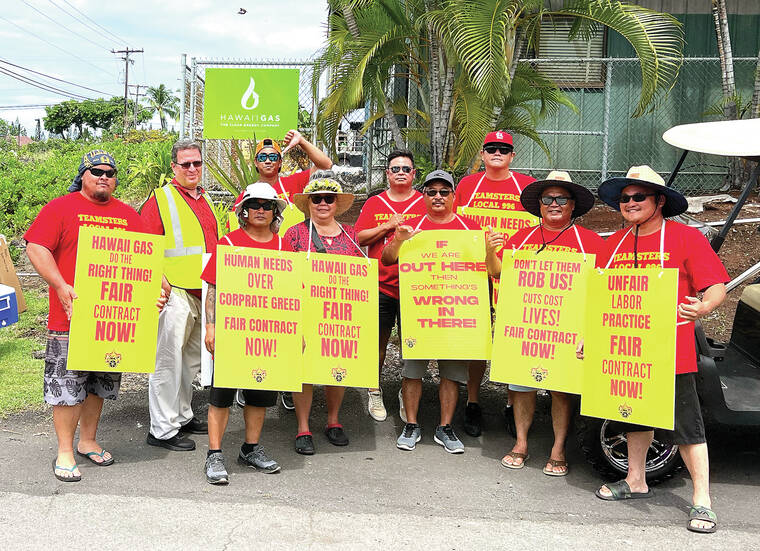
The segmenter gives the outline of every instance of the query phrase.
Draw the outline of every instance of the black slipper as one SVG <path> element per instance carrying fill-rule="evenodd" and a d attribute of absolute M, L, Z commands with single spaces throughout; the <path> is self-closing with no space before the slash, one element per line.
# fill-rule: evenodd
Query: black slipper
<path fill-rule="evenodd" d="M 60 470 L 67 471 L 72 473 L 77 467 L 76 463 L 73 467 L 69 468 L 58 466 L 56 462 L 57 458 L 54 458 L 52 461 L 54 475 L 59 481 L 66 482 L 77 482 L 81 480 L 81 475 L 75 475 L 70 477 L 66 477 L 58 474 L 55 470 Z"/>
<path fill-rule="evenodd" d="M 115 462 L 113 456 L 106 460 L 103 458 L 104 454 L 108 452 L 104 449 L 100 452 L 94 452 L 83 453 L 77 450 L 76 454 L 89 460 L 96 465 L 103 467 L 111 465 Z M 92 457 L 95 456 L 100 457 L 104 461 L 97 461 Z"/>
<path fill-rule="evenodd" d="M 608 501 L 617 501 L 631 499 L 640 499 L 652 497 L 653 493 L 652 489 L 650 487 L 647 492 L 632 492 L 627 482 L 624 479 L 617 482 L 605 484 L 612 495 L 608 496 L 601 494 L 601 488 L 596 490 L 595 495 L 600 499 Z"/>

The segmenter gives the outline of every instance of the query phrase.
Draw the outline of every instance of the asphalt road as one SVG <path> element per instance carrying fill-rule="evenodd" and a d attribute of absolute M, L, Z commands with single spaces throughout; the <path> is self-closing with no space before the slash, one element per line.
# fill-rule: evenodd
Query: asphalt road
<path fill-rule="evenodd" d="M 483 401 L 486 411 L 485 435 L 475 440 L 458 431 L 468 450 L 462 455 L 449 455 L 431 439 L 438 415 L 436 386 L 426 383 L 423 398 L 423 439 L 412 453 L 395 449 L 395 440 L 401 428 L 395 396 L 399 383 L 388 383 L 385 400 L 391 414 L 384 423 L 375 423 L 366 413 L 366 392 L 349 389 L 341 418 L 352 442 L 345 449 L 331 446 L 319 430 L 326 418 L 321 390 L 316 391 L 313 428 L 318 454 L 308 458 L 294 453 L 295 416 L 280 407 L 269 410 L 262 442 L 282 466 L 282 473 L 266 476 L 234 462 L 243 435 L 242 412 L 235 406 L 224 442 L 231 482 L 226 488 L 206 484 L 203 468 L 207 447 L 206 436 L 194 436 L 198 446 L 194 452 L 171 452 L 145 444 L 148 419 L 146 391 L 125 392 L 116 402 L 106 404 L 99 434 L 101 443 L 117 458 L 115 464 L 106 468 L 81 463 L 82 482 L 60 483 L 52 476 L 51 461 L 56 451 L 50 412 L 22 414 L 0 421 L 0 473 L 0 548 L 11 549 L 76 547 L 88 549 L 270 549 L 375 549 L 401 546 L 412 549 L 640 549 L 760 549 L 760 517 L 755 513 L 760 496 L 760 435 L 711 428 L 712 494 L 721 527 L 716 535 L 693 535 L 685 529 L 691 486 L 683 472 L 656 487 L 653 499 L 619 503 L 602 502 L 593 495 L 601 480 L 585 461 L 574 439 L 568 445 L 569 477 L 552 479 L 541 472 L 551 441 L 547 399 L 541 399 L 531 437 L 531 457 L 522 471 L 505 470 L 498 461 L 514 442 L 501 426 L 502 391 L 487 391 Z M 206 392 L 197 392 L 197 412 L 205 418 Z M 461 426 L 461 406 L 455 421 Z"/>

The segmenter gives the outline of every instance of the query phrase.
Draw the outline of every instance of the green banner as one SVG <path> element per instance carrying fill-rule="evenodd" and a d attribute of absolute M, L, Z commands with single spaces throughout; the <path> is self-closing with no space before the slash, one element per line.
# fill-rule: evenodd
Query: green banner
<path fill-rule="evenodd" d="M 288 130 L 298 128 L 299 69 L 292 69 L 207 68 L 205 72 L 205 84 L 203 116 L 203 139 L 226 139 L 239 138 L 248 139 L 268 137 L 279 140 L 283 139 Z"/>

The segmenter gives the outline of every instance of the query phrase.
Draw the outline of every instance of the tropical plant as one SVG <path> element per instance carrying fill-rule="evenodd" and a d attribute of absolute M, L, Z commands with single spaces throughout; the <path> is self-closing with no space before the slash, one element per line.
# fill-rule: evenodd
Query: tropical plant
<path fill-rule="evenodd" d="M 333 147 L 342 118 L 354 109 L 370 106 L 373 122 L 384 120 L 397 147 L 426 135 L 433 164 L 438 167 L 454 158 L 459 165 L 471 161 L 485 133 L 497 125 L 541 142 L 534 130 L 538 118 L 570 103 L 554 82 L 529 67 L 518 67 L 517 60 L 524 47 L 537 49 L 542 26 L 561 16 L 575 19 L 567 39 L 588 39 L 604 25 L 618 32 L 632 45 L 641 63 L 642 89 L 634 116 L 650 111 L 675 82 L 682 60 L 683 35 L 680 24 L 672 16 L 614 0 L 564 0 L 559 8 L 547 7 L 545 0 L 330 0 L 329 35 L 316 63 L 312 85 L 316 88 L 323 73 L 328 72 L 328 93 L 321 106 L 318 129 L 328 147 Z M 415 108 L 393 101 L 387 91 L 406 80 Z M 397 121 L 400 114 L 423 124 L 419 130 L 401 129 Z"/>
<path fill-rule="evenodd" d="M 162 130 L 166 130 L 166 114 L 175 120 L 179 114 L 179 98 L 173 94 L 173 92 L 163 84 L 156 87 L 148 87 L 145 99 L 148 109 L 151 114 L 158 113 Z"/>

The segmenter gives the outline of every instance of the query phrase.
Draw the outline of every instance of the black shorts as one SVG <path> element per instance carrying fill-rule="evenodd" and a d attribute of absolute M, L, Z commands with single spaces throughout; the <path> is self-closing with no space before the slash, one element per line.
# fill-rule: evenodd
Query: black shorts
<path fill-rule="evenodd" d="M 271 407 L 277 404 L 277 392 L 275 391 L 244 389 L 242 391 L 246 405 L 257 407 Z M 235 397 L 236 389 L 224 388 L 218 388 L 212 386 L 210 390 L 209 401 L 210 405 L 221 408 L 227 408 L 232 406 Z"/>
<path fill-rule="evenodd" d="M 696 373 L 676 374 L 675 383 L 675 403 L 674 430 L 669 430 L 615 421 L 610 423 L 610 430 L 624 432 L 637 432 L 654 430 L 656 439 L 664 444 L 686 445 L 701 444 L 706 442 L 704 423 L 696 387 Z"/>
<path fill-rule="evenodd" d="M 390 334 L 395 323 L 399 335 L 401 334 L 400 323 L 400 300 L 390 296 L 380 291 L 379 294 L 379 328 L 380 334 Z"/>

